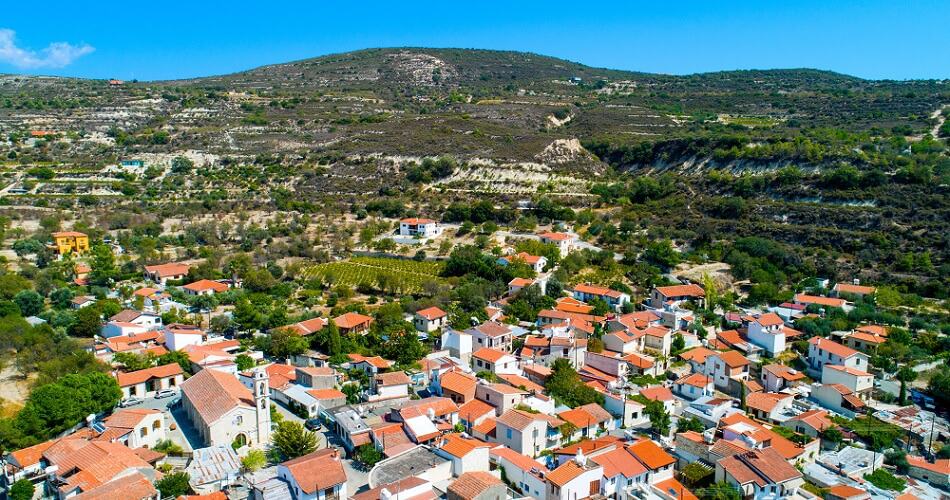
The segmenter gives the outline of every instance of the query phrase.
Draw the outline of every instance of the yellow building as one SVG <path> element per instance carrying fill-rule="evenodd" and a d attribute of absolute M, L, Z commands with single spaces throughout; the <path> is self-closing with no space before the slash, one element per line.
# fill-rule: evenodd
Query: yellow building
<path fill-rule="evenodd" d="M 87 235 L 80 232 L 69 231 L 65 232 L 56 232 L 51 234 L 54 241 L 54 247 L 61 256 L 72 252 L 81 254 L 89 250 L 89 239 Z"/>

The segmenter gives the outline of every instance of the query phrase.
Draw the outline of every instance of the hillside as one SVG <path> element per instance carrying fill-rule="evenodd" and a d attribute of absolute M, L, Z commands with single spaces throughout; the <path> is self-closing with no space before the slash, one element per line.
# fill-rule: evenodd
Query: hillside
<path fill-rule="evenodd" d="M 595 207 L 613 229 L 625 219 L 656 235 L 692 244 L 760 235 L 809 249 L 804 254 L 846 274 L 896 273 L 915 287 L 934 280 L 945 289 L 950 210 L 946 189 L 950 172 L 946 141 L 929 135 L 941 128 L 950 98 L 950 84 L 944 81 L 873 81 L 811 69 L 729 71 L 685 76 L 658 75 L 603 69 L 535 54 L 461 49 L 394 48 L 365 50 L 261 67 L 234 74 L 178 81 L 110 83 L 77 79 L 0 76 L 0 153 L 5 159 L 0 196 L 8 205 L 74 210 L 104 221 L 128 210 L 145 219 L 197 212 L 230 214 L 239 210 L 360 212 L 377 201 L 390 205 L 368 211 L 392 216 L 413 211 L 438 216 L 452 203 L 489 198 L 498 208 L 545 195 L 573 208 Z M 613 231 L 596 226 L 588 236 L 620 251 L 633 243 Z M 117 166 L 121 160 L 142 160 L 142 166 Z M 436 157 L 452 158 L 434 167 Z M 926 252 L 930 265 L 917 263 Z"/>

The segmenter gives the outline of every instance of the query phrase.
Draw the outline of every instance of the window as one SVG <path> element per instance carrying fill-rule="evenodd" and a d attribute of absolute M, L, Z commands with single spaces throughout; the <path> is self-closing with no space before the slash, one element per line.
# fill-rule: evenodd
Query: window
<path fill-rule="evenodd" d="M 161 420 L 155 420 L 152 425 L 152 429 L 155 430 L 161 429 L 160 428 L 162 423 Z"/>
<path fill-rule="evenodd" d="M 148 430 L 147 425 L 146 427 L 142 427 L 140 430 L 140 437 L 146 437 L 148 434 Z"/>
<path fill-rule="evenodd" d="M 506 438 L 508 439 L 512 439 L 512 430 L 509 428 L 507 428 L 506 431 Z"/>

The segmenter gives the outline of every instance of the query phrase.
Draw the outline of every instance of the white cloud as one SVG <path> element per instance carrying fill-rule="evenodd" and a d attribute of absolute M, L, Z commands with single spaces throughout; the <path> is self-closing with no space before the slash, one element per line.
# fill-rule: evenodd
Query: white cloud
<path fill-rule="evenodd" d="M 8 29 L 0 28 L 0 63 L 7 63 L 20 68 L 26 69 L 49 68 L 61 68 L 69 65 L 77 59 L 94 51 L 94 47 L 87 44 L 75 45 L 65 42 L 57 42 L 51 43 L 45 48 L 39 51 L 22 48 L 17 46 L 15 40 L 15 31 Z"/>

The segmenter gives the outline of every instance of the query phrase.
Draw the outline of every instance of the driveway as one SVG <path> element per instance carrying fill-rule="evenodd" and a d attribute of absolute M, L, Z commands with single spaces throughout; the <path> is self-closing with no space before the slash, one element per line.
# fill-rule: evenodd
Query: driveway
<path fill-rule="evenodd" d="M 369 470 L 365 470 L 358 468 L 359 464 L 353 460 L 347 459 L 342 460 L 347 479 L 347 491 L 352 495 L 358 493 L 362 489 L 368 489 Z"/>

